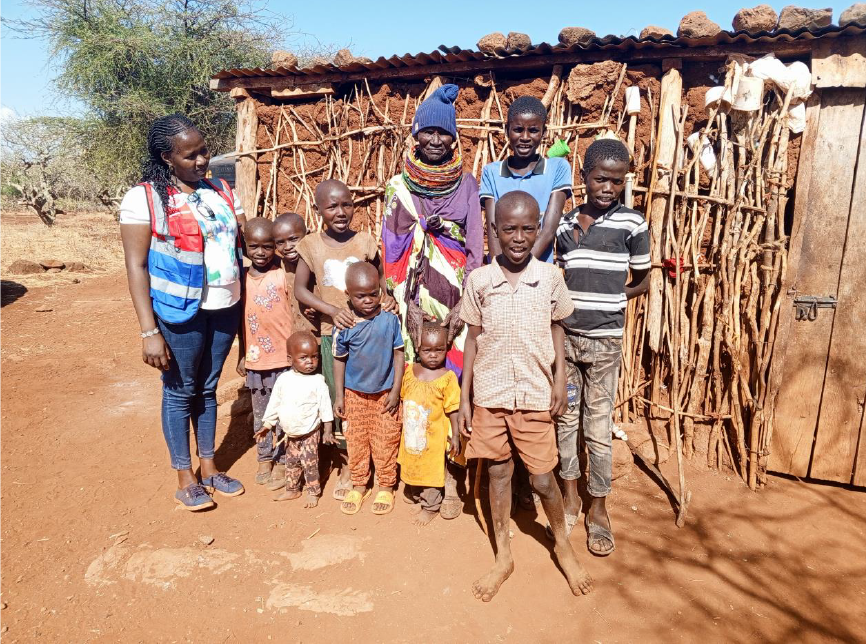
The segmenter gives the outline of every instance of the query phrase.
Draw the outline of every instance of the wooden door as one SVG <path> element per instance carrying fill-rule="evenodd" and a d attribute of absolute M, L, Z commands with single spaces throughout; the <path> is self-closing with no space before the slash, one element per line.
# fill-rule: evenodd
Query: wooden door
<path fill-rule="evenodd" d="M 817 50 L 813 56 L 813 78 L 819 87 L 809 102 L 797 181 L 794 218 L 785 288 L 789 296 L 780 315 L 774 369 L 778 390 L 775 406 L 769 470 L 807 477 L 866 486 L 866 433 L 863 429 L 866 392 L 866 203 L 866 138 L 864 106 L 866 75 L 852 81 L 849 67 L 842 66 L 838 86 L 833 86 L 833 69 L 827 63 L 837 53 Z M 815 319 L 796 320 L 794 299 L 801 296 L 836 297 L 836 308 L 819 308 Z M 851 88 L 851 82 L 861 82 L 861 88 Z"/>

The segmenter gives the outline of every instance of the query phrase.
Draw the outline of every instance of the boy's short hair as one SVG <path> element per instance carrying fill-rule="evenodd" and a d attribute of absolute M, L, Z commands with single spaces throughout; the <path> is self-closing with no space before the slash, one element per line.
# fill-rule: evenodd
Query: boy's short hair
<path fill-rule="evenodd" d="M 250 236 L 254 233 L 260 231 L 264 233 L 272 235 L 273 227 L 273 222 L 269 219 L 262 217 L 255 217 L 246 221 L 245 226 L 245 231 L 246 235 Z"/>
<path fill-rule="evenodd" d="M 297 213 L 289 212 L 278 214 L 273 221 L 274 225 L 291 225 L 297 223 L 301 224 L 306 232 L 306 224 L 303 217 Z"/>
<path fill-rule="evenodd" d="M 377 284 L 379 283 L 379 276 L 378 271 L 374 265 L 367 261 L 359 261 L 350 264 L 346 270 L 345 277 L 346 284 L 348 289 L 349 282 L 355 283 L 361 279 L 371 280 Z"/>
<path fill-rule="evenodd" d="M 507 123 L 512 122 L 517 116 L 527 114 L 539 117 L 543 123 L 546 123 L 548 114 L 546 109 L 540 99 L 532 96 L 525 95 L 517 97 L 508 109 L 507 116 Z"/>
<path fill-rule="evenodd" d="M 593 141 L 588 148 L 585 154 L 583 166 L 583 171 L 586 175 L 593 170 L 601 161 L 608 160 L 625 163 L 627 167 L 630 164 L 631 158 L 628 148 L 622 142 L 617 139 L 604 138 Z"/>
<path fill-rule="evenodd" d="M 318 346 L 315 336 L 311 332 L 304 330 L 295 332 L 288 337 L 286 343 L 287 351 L 291 353 L 293 345 L 303 342 L 310 344 L 314 347 Z"/>
<path fill-rule="evenodd" d="M 344 190 L 351 195 L 347 184 L 337 179 L 325 179 L 317 185 L 314 191 L 314 201 L 318 206 L 318 202 L 326 192 L 332 189 L 337 189 Z"/>
<path fill-rule="evenodd" d="M 506 209 L 504 208 L 520 207 L 522 206 L 535 211 L 537 219 L 540 219 L 541 215 L 538 203 L 534 197 L 525 191 L 515 190 L 504 194 L 497 203 L 494 215 L 494 224 L 498 224 L 498 215 Z"/>

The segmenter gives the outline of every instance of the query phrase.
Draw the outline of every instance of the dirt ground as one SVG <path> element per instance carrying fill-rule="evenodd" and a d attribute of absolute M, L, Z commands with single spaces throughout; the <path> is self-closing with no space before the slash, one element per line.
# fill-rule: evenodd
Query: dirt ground
<path fill-rule="evenodd" d="M 584 529 L 577 527 L 572 540 L 595 581 L 595 593 L 573 598 L 543 535 L 544 518 L 518 511 L 512 523 L 516 571 L 491 603 L 483 604 L 472 597 L 469 584 L 492 564 L 492 548 L 476 522 L 472 501 L 456 521 L 437 519 L 426 529 L 411 525 L 409 507 L 400 502 L 390 516 L 374 517 L 367 506 L 355 517 L 343 516 L 331 498 L 332 480 L 318 509 L 306 510 L 297 503 L 274 504 L 268 492 L 252 484 L 256 454 L 244 423 L 223 416 L 217 430 L 217 465 L 248 484 L 245 496 L 219 500 L 216 510 L 197 514 L 174 510 L 174 482 L 160 428 L 158 374 L 141 362 L 138 331 L 121 268 L 73 281 L 71 275 L 57 274 L 49 284 L 28 282 L 24 293 L 4 273 L 2 320 L 2 627 L 3 641 L 134 642 L 334 641 L 345 642 L 631 642 L 638 641 L 769 642 L 863 641 L 866 627 L 866 493 L 773 477 L 768 488 L 755 495 L 734 478 L 697 470 L 687 472 L 693 498 L 688 526 L 677 530 L 669 501 L 639 468 L 615 482 L 610 506 L 618 550 L 608 559 L 595 559 L 586 552 Z"/>

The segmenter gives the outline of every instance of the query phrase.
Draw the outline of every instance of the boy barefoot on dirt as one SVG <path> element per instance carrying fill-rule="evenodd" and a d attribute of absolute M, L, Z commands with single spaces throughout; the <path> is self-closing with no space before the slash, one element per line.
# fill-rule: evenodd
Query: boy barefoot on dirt
<path fill-rule="evenodd" d="M 625 207 L 619 202 L 630 161 L 628 149 L 619 140 L 601 139 L 592 143 L 587 150 L 582 172 L 587 194 L 587 202 L 566 215 L 557 231 L 557 263 L 565 270 L 565 278 L 571 297 L 576 303 L 574 312 L 563 322 L 566 332 L 565 346 L 568 381 L 576 390 L 576 405 L 557 419 L 557 433 L 561 464 L 560 473 L 564 483 L 567 531 L 576 523 L 582 508 L 577 486 L 580 470 L 578 460 L 578 433 L 581 425 L 589 453 L 587 489 L 592 501 L 586 514 L 587 546 L 593 555 L 606 556 L 614 552 L 615 544 L 605 500 L 611 489 L 612 465 L 611 416 L 617 389 L 618 373 L 621 359 L 624 312 L 628 300 L 647 291 L 650 265 L 649 235 L 646 222 L 639 212 Z M 627 285 L 629 269 L 632 279 Z"/>
<path fill-rule="evenodd" d="M 574 595 L 590 593 L 593 582 L 578 560 L 567 538 L 562 497 L 552 472 L 558 461 L 553 416 L 561 414 L 566 408 L 566 386 L 564 356 L 564 332 L 559 322 L 570 315 L 574 308 L 559 269 L 534 258 L 531 252 L 538 236 L 540 212 L 536 200 L 526 192 L 516 191 L 504 195 L 497 204 L 494 231 L 502 251 L 491 264 L 474 270 L 467 279 L 460 316 L 469 326 L 464 358 L 464 377 L 457 423 L 463 435 L 470 439 L 466 457 L 489 460 L 490 499 L 497 554 L 492 570 L 472 584 L 474 596 L 489 602 L 514 569 L 509 533 L 513 465 L 511 442 L 525 463 L 533 490 L 539 496 L 555 538 L 554 552 Z"/>
<path fill-rule="evenodd" d="M 538 152 L 545 134 L 547 111 L 540 99 L 524 94 L 516 98 L 508 109 L 505 130 L 512 153 L 506 159 L 489 163 L 483 169 L 480 184 L 479 195 L 486 213 L 490 258 L 500 253 L 499 243 L 493 231 L 496 203 L 503 196 L 511 191 L 520 190 L 531 194 L 536 200 L 542 214 L 540 231 L 532 249 L 532 254 L 542 261 L 553 262 L 553 242 L 566 200 L 572 194 L 572 171 L 567 159 L 559 157 L 546 158 Z M 531 511 L 534 505 L 526 470 L 518 457 L 515 461 L 515 495 L 517 504 L 524 510 Z"/>
<path fill-rule="evenodd" d="M 299 499 L 302 494 L 301 481 L 302 476 L 307 497 L 305 508 L 315 508 L 322 493 L 319 477 L 318 448 L 321 434 L 322 444 L 335 445 L 336 441 L 333 432 L 333 413 L 328 388 L 322 375 L 315 373 L 319 359 L 319 348 L 315 338 L 308 330 L 292 333 L 287 342 L 286 347 L 292 369 L 280 375 L 276 381 L 256 439 L 261 440 L 268 436 L 278 420 L 285 436 L 286 454 L 285 491 L 273 500 L 282 501 Z"/>

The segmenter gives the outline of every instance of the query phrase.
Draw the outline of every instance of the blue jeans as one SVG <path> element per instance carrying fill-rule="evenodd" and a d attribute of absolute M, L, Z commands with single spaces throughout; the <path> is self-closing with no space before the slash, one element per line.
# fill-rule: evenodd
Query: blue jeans
<path fill-rule="evenodd" d="M 224 309 L 214 310 L 200 309 L 194 318 L 186 323 L 170 324 L 158 319 L 158 326 L 171 352 L 170 369 L 163 372 L 162 429 L 170 454 L 172 469 L 185 470 L 192 467 L 189 441 L 190 421 L 195 432 L 199 458 L 210 459 L 214 458 L 216 421 L 216 386 L 239 325 L 239 304 Z"/>
<path fill-rule="evenodd" d="M 566 334 L 565 352 L 569 399 L 568 411 L 557 419 L 557 439 L 560 456 L 560 475 L 563 480 L 576 480 L 580 477 L 578 436 L 582 425 L 584 439 L 589 453 L 588 493 L 594 497 L 605 497 L 610 493 L 612 474 L 612 436 L 611 417 L 617 390 L 618 377 L 622 351 L 622 341 L 618 338 L 591 338 L 578 335 Z"/>

